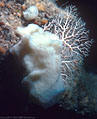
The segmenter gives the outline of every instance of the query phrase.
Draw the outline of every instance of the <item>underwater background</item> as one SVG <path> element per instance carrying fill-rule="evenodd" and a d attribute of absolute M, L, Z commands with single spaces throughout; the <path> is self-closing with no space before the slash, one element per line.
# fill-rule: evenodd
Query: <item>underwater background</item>
<path fill-rule="evenodd" d="M 15 97 L 16 95 L 12 97 L 10 93 L 6 95 L 6 93 L 4 96 L 4 92 L 1 97 L 0 95 L 1 100 L 0 105 L 0 116 L 5 116 L 3 115 L 10 116 L 15 116 L 13 115 L 20 116 L 37 118 L 41 118 L 62 119 L 97 119 L 97 114 L 86 114 L 84 115 L 76 113 L 76 111 L 69 111 L 65 110 L 57 104 L 47 109 L 43 109 L 42 107 L 35 104 L 26 104 L 29 105 L 29 109 L 24 109 L 24 105 L 25 105 L 28 99 L 26 99 L 26 95 L 21 92 L 17 93 L 21 87 L 16 82 L 12 82 L 13 87 L 16 85 L 18 85 L 18 88 L 14 89 L 15 90 L 8 89 L 9 91 L 11 90 L 12 95 L 14 91 L 15 95 L 16 93 L 18 98 Z M 74 5 L 78 8 L 78 10 L 80 17 L 82 17 L 86 23 L 86 28 L 90 30 L 90 38 L 93 38 L 94 40 L 94 41 L 90 50 L 89 56 L 85 58 L 84 62 L 84 66 L 87 72 L 94 74 L 97 74 L 97 1 L 95 0 L 60 0 L 56 2 L 58 5 L 63 7 L 63 8 L 67 5 L 73 4 Z M 6 100 L 4 104 L 2 104 L 2 99 L 4 102 L 4 99 L 7 99 L 7 103 Z M 0 76 L 6 79 L 6 77 L 7 75 L 4 76 L 4 73 L 3 76 Z M 10 68 L 14 70 L 14 66 Z M 16 76 L 15 78 L 21 78 Z M 8 65 L 6 70 L 8 70 Z M 12 79 L 13 77 L 14 73 L 13 75 L 12 73 Z M 10 62 L 10 60 L 6 61 L 9 62 Z M 4 86 L 7 86 L 8 82 L 7 84 Z M 3 68 L 5 66 L 4 64 Z M 6 108 L 9 107 L 11 108 Z M 9 78 L 8 80 L 10 80 Z M 21 98 L 22 96 L 22 100 Z M 11 59 L 11 56 L 10 57 Z"/>

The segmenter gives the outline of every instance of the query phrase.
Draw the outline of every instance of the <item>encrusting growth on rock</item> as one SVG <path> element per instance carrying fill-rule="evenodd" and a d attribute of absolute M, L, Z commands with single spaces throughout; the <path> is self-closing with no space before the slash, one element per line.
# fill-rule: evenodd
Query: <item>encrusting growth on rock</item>
<path fill-rule="evenodd" d="M 0 48 L 0 53 L 5 54 L 6 51 L 5 48 L 1 47 Z"/>
<path fill-rule="evenodd" d="M 29 21 L 35 19 L 38 15 L 38 10 L 36 6 L 30 6 L 27 10 L 23 12 L 23 15 L 25 19 Z"/>

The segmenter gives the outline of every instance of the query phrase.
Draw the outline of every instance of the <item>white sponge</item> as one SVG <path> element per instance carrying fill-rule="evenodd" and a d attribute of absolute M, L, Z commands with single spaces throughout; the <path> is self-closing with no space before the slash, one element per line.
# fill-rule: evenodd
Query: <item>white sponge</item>
<path fill-rule="evenodd" d="M 22 83 L 29 91 L 29 95 L 33 98 L 30 99 L 36 99 L 38 102 L 39 103 L 45 106 L 49 106 L 55 103 L 59 100 L 61 96 L 60 96 L 64 91 L 65 90 L 64 81 L 62 80 L 61 71 L 61 56 L 60 52 L 62 45 L 62 41 L 58 39 L 60 38 L 54 34 L 51 33 L 46 31 L 44 32 L 42 28 L 37 25 L 33 24 L 30 24 L 26 27 L 19 27 L 17 30 L 18 34 L 20 34 L 23 39 L 23 40 L 12 48 L 11 47 L 10 52 L 14 52 L 12 53 L 15 54 L 23 65 L 27 72 L 27 75 L 23 78 Z"/>
<path fill-rule="evenodd" d="M 30 6 L 27 10 L 23 12 L 23 15 L 26 21 L 27 19 L 28 21 L 34 19 L 38 16 L 38 8 L 35 6 Z"/>

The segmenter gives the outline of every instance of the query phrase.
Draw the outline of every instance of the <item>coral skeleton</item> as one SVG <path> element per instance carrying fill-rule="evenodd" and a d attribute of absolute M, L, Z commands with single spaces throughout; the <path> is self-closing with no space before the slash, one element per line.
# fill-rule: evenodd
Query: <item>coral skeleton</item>
<path fill-rule="evenodd" d="M 85 27 L 85 23 L 82 19 L 78 17 L 77 12 L 77 11 L 76 7 L 71 5 L 72 6 L 69 6 L 64 9 L 65 13 L 66 14 L 58 14 L 55 16 L 52 17 L 54 18 L 49 19 L 49 22 L 43 26 L 44 30 L 45 31 L 49 31 L 57 35 L 59 38 L 63 43 L 63 45 L 61 53 L 62 61 L 62 75 L 64 80 L 68 79 L 73 78 L 75 69 L 79 67 L 80 70 L 80 65 L 82 61 L 84 56 L 88 56 L 88 52 L 90 47 L 92 43 L 92 40 L 89 40 L 88 36 L 89 32 Z"/>

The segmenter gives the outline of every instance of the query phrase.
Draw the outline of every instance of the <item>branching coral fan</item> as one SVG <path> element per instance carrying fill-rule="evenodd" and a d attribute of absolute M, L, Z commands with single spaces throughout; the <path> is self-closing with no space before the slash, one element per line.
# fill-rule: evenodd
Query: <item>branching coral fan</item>
<path fill-rule="evenodd" d="M 88 35 L 89 31 L 85 28 L 85 24 L 83 20 L 82 22 L 82 19 L 78 17 L 78 15 L 76 7 L 71 5 L 72 6 L 67 7 L 64 9 L 65 13 L 64 15 L 60 13 L 61 14 L 58 14 L 52 18 L 51 18 L 47 24 L 43 26 L 44 30 L 45 31 L 49 31 L 59 36 L 59 39 L 63 41 L 63 45 L 61 55 L 62 53 L 62 73 L 63 79 L 70 79 L 70 77 L 72 78 L 74 74 L 72 76 L 72 74 L 77 67 L 79 66 L 82 61 L 84 56 L 88 56 L 88 51 L 92 43 L 92 40 L 89 40 Z"/>

